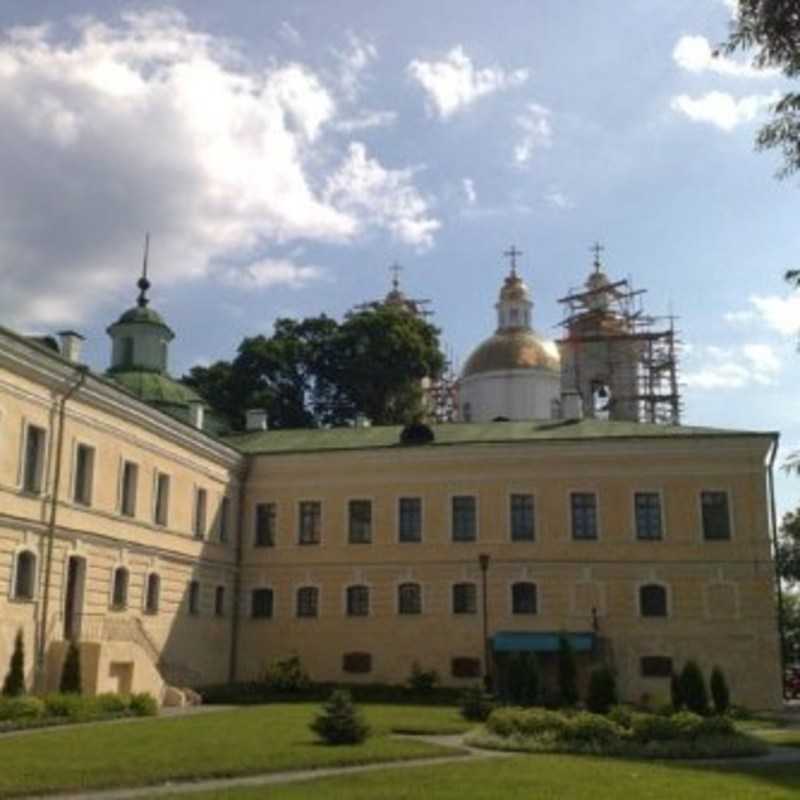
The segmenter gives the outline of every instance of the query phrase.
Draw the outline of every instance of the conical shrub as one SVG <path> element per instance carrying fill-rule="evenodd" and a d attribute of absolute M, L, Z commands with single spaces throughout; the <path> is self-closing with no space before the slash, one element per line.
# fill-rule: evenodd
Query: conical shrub
<path fill-rule="evenodd" d="M 2 695 L 12 697 L 23 695 L 25 691 L 24 662 L 24 645 L 22 629 L 18 629 L 15 639 L 14 647 L 10 661 L 9 668 L 2 687 Z"/>
<path fill-rule="evenodd" d="M 356 744 L 364 741 L 369 734 L 369 729 L 360 712 L 355 706 L 349 693 L 344 690 L 335 690 L 323 707 L 321 712 L 313 721 L 309 727 L 325 742 L 332 745 L 347 744 Z"/>

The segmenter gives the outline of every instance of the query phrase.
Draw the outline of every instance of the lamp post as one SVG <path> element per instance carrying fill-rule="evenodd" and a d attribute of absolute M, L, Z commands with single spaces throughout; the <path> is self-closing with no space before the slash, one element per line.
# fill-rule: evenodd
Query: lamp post
<path fill-rule="evenodd" d="M 491 691 L 492 687 L 492 671 L 491 650 L 488 632 L 488 609 L 487 586 L 487 576 L 490 560 L 489 554 L 483 553 L 479 555 L 479 563 L 482 575 L 482 615 L 484 647 L 484 681 L 486 692 Z"/>

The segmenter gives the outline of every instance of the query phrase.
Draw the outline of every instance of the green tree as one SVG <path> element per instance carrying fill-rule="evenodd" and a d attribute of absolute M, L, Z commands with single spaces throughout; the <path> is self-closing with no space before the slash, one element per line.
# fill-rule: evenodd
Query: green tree
<path fill-rule="evenodd" d="M 730 706 L 730 693 L 728 685 L 723 673 L 720 667 L 714 666 L 711 673 L 710 680 L 710 691 L 715 712 L 719 715 L 725 714 L 728 710 Z"/>
<path fill-rule="evenodd" d="M 24 662 L 24 645 L 22 629 L 18 629 L 15 639 L 13 652 L 10 661 L 9 668 L 4 681 L 2 689 L 2 695 L 12 697 L 23 695 L 25 691 Z"/>
<path fill-rule="evenodd" d="M 680 691 L 681 697 L 687 709 L 697 714 L 703 715 L 708 712 L 708 694 L 702 672 L 698 664 L 693 660 L 688 660 L 680 674 Z"/>
<path fill-rule="evenodd" d="M 618 703 L 615 673 L 609 666 L 601 666 L 591 670 L 586 702 L 587 709 L 592 713 L 607 714 L 611 707 Z"/>
<path fill-rule="evenodd" d="M 81 675 L 80 648 L 76 642 L 70 641 L 64 661 L 59 688 L 60 693 L 66 693 L 81 694 L 82 690 Z"/>
<path fill-rule="evenodd" d="M 786 582 L 790 583 L 800 582 L 800 509 L 784 514 L 779 530 L 778 546 L 776 556 L 779 575 Z"/>
<path fill-rule="evenodd" d="M 342 690 L 335 690 L 323 707 L 321 713 L 312 721 L 310 728 L 325 742 L 332 745 L 349 744 L 356 744 L 364 741 L 369 734 L 369 727 L 354 704 L 348 691 Z"/>
<path fill-rule="evenodd" d="M 511 654 L 508 662 L 507 679 L 507 690 L 508 700 L 514 705 L 526 707 L 536 705 L 539 699 L 540 691 L 540 675 L 538 661 L 535 654 L 521 652 Z"/>
<path fill-rule="evenodd" d="M 574 650 L 568 638 L 562 635 L 559 640 L 558 667 L 558 680 L 561 702 L 567 706 L 574 706 L 578 701 L 577 678 L 577 671 Z"/>
<path fill-rule="evenodd" d="M 783 596 L 782 609 L 782 617 L 787 663 L 800 663 L 800 594 L 790 591 L 786 591 Z"/>
<path fill-rule="evenodd" d="M 797 78 L 800 74 L 800 17 L 797 0 L 739 0 L 736 15 L 732 22 L 728 39 L 722 46 L 722 52 L 731 53 L 742 50 L 753 53 L 753 62 L 756 67 L 778 69 L 788 78 Z M 786 91 L 772 108 L 772 119 L 759 130 L 755 143 L 759 149 L 779 149 L 783 157 L 783 166 L 779 174 L 784 177 L 800 169 L 800 91 Z"/>

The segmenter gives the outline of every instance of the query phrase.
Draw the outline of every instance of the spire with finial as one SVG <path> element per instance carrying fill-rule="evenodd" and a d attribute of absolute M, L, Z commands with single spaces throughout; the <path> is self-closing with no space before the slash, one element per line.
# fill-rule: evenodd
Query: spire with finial
<path fill-rule="evenodd" d="M 151 284 L 147 277 L 149 248 L 149 231 L 145 237 L 142 275 L 138 281 L 137 285 L 140 291 L 137 301 L 137 305 L 142 308 L 146 307 L 149 302 L 146 294 L 149 289 Z"/>
<path fill-rule="evenodd" d="M 601 265 L 600 254 L 606 249 L 599 242 L 595 242 L 589 249 L 593 254 L 593 265 L 596 273 L 600 273 L 602 264 Z"/>
<path fill-rule="evenodd" d="M 511 269 L 511 274 L 514 278 L 517 275 L 516 270 L 516 258 L 524 253 L 517 249 L 515 245 L 512 244 L 509 250 L 503 252 L 503 256 L 504 256 L 510 259 Z"/>
<path fill-rule="evenodd" d="M 402 270 L 404 268 L 395 261 L 390 267 L 389 270 L 392 274 L 392 287 L 393 291 L 399 291 L 399 274 Z"/>

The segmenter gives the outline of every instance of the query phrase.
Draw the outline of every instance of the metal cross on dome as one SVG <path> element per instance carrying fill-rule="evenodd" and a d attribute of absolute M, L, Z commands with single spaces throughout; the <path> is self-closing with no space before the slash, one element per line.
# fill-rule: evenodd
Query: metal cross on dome
<path fill-rule="evenodd" d="M 594 255 L 593 265 L 598 273 L 601 267 L 600 254 L 606 249 L 599 242 L 595 242 L 589 249 Z"/>
<path fill-rule="evenodd" d="M 516 276 L 516 260 L 517 256 L 521 256 L 523 253 L 523 251 L 517 249 L 515 245 L 512 244 L 508 250 L 503 252 L 503 256 L 509 258 L 511 266 L 511 271 L 512 275 Z"/>
<path fill-rule="evenodd" d="M 395 290 L 397 290 L 399 286 L 399 273 L 404 269 L 401 265 L 395 261 L 390 267 L 389 270 L 393 275 L 392 281 L 392 285 Z"/>

